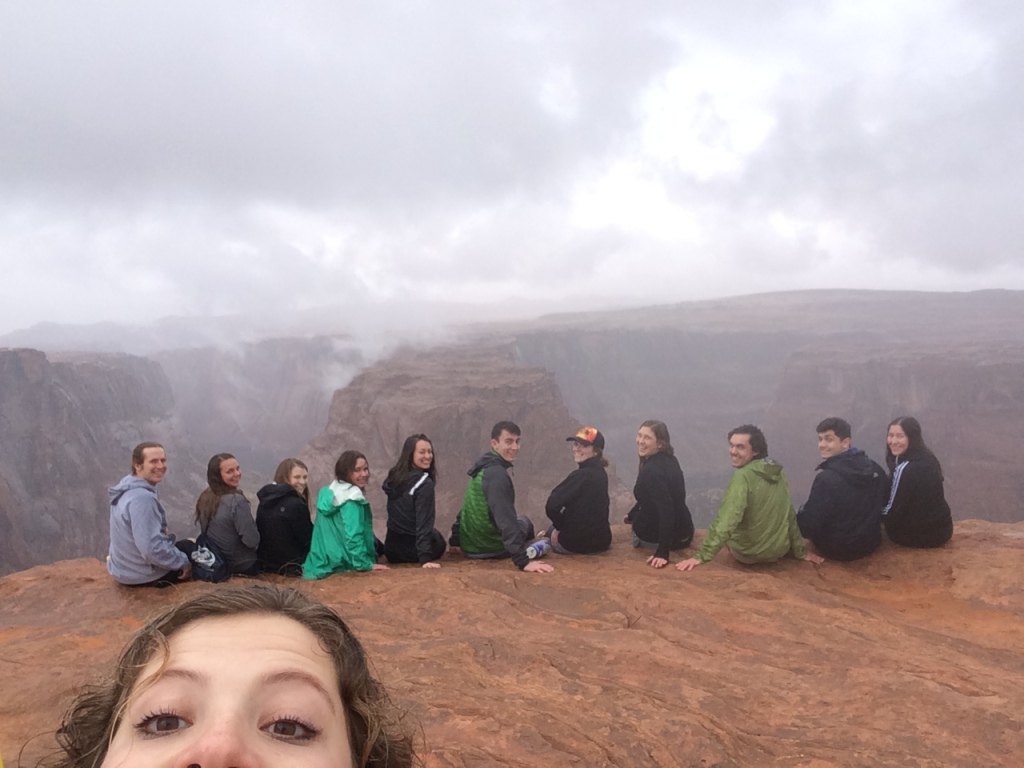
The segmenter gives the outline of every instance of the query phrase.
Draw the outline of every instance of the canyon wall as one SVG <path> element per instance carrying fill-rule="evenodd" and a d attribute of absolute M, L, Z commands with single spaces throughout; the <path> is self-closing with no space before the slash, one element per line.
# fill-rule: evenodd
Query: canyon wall
<path fill-rule="evenodd" d="M 522 447 L 514 467 L 518 511 L 529 516 L 538 528 L 548 522 L 543 511 L 549 490 L 575 468 L 566 438 L 582 426 L 567 410 L 552 372 L 516 361 L 512 344 L 501 342 L 489 345 L 446 348 L 418 354 L 408 350 L 358 375 L 348 387 L 335 393 L 325 430 L 313 439 L 300 455 L 309 466 L 311 487 L 325 485 L 333 479 L 333 465 L 343 450 L 361 450 L 367 457 L 372 473 L 367 494 L 381 535 L 386 514 L 386 501 L 380 487 L 408 435 L 424 432 L 433 442 L 439 474 L 437 490 L 437 525 L 446 535 L 459 509 L 467 481 L 466 471 L 488 447 L 491 427 L 499 420 L 513 420 L 523 429 Z M 619 488 L 616 499 L 626 498 Z M 611 468 L 612 486 L 617 485 Z"/>
<path fill-rule="evenodd" d="M 170 461 L 170 471 L 160 491 L 170 511 L 179 510 L 195 481 L 184 468 L 194 464 L 175 417 L 170 387 L 157 363 L 124 355 L 55 355 L 50 358 L 38 351 L 0 349 L 0 574 L 70 557 L 104 555 L 108 544 L 108 488 L 130 471 L 130 448 L 145 439 L 164 442 Z M 183 524 L 185 515 L 178 515 L 173 522 Z"/>
<path fill-rule="evenodd" d="M 349 338 L 329 337 L 269 339 L 256 343 L 164 351 L 154 355 L 166 374 L 180 419 L 195 452 L 205 460 L 219 452 L 235 453 L 243 467 L 245 489 L 255 489 L 271 478 L 279 461 L 294 455 L 323 427 L 333 393 L 348 384 L 357 371 L 367 363 L 364 355 Z"/>
<path fill-rule="evenodd" d="M 1024 519 L 1024 483 L 1018 447 L 1024 434 L 1024 345 L 975 343 L 962 345 L 898 344 L 885 347 L 822 344 L 793 353 L 764 420 L 771 452 L 787 464 L 792 490 L 798 502 L 806 497 L 818 459 L 813 428 L 819 415 L 843 415 L 852 425 L 855 444 L 884 465 L 886 425 L 895 417 L 912 414 L 921 421 L 925 440 L 943 463 L 946 495 L 956 519 L 975 518 L 1007 523 Z"/>

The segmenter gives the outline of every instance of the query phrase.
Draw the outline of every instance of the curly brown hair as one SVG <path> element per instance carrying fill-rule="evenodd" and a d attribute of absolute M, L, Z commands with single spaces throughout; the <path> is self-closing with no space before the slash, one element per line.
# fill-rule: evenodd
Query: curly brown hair
<path fill-rule="evenodd" d="M 344 706 L 353 763 L 360 768 L 408 768 L 419 763 L 414 753 L 411 736 L 401 726 L 400 718 L 381 683 L 371 674 L 363 647 L 345 623 L 333 610 L 293 589 L 266 585 L 254 585 L 245 587 L 228 587 L 200 594 L 159 614 L 135 634 L 121 654 L 112 677 L 79 695 L 69 709 L 56 735 L 62 754 L 45 764 L 51 768 L 96 768 L 101 765 L 142 670 L 157 653 L 168 654 L 168 639 L 188 625 L 203 619 L 251 614 L 281 615 L 294 620 L 312 632 L 322 648 L 333 660 L 340 696 Z"/>

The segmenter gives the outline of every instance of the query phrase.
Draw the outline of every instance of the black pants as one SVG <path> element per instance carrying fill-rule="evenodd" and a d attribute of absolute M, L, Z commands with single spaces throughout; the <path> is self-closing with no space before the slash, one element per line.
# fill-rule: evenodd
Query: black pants
<path fill-rule="evenodd" d="M 126 585 L 133 587 L 150 587 L 163 588 L 171 586 L 181 581 L 181 575 L 180 571 L 169 571 L 163 576 L 150 582 L 140 584 Z M 191 560 L 191 555 L 195 548 L 195 543 L 190 540 L 186 539 L 175 542 L 175 547 L 186 555 Z"/>
<path fill-rule="evenodd" d="M 419 563 L 419 555 L 416 545 L 416 539 L 414 535 L 401 534 L 388 530 L 384 546 L 384 556 L 392 563 Z M 443 535 L 434 528 L 431 533 L 431 545 L 430 562 L 439 559 L 444 553 L 447 547 Z"/>

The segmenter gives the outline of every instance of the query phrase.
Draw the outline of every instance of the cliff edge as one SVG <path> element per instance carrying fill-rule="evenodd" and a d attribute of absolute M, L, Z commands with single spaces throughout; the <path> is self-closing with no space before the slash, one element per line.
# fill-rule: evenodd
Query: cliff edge
<path fill-rule="evenodd" d="M 472 563 L 446 556 L 441 571 L 402 566 L 387 572 L 338 576 L 316 583 L 284 580 L 332 606 L 353 625 L 393 696 L 422 728 L 426 766 L 486 766 L 970 766 L 1019 765 L 1024 737 L 1024 523 L 959 522 L 952 544 L 939 551 L 912 551 L 888 545 L 865 562 L 816 566 L 790 560 L 754 569 L 733 564 L 725 555 L 689 574 L 652 571 L 628 544 L 628 530 L 617 525 L 613 551 L 597 557 L 553 559 L 553 575 L 524 574 L 505 563 Z M 129 635 L 153 612 L 183 597 L 218 586 L 193 583 L 162 591 L 131 591 L 112 584 L 99 561 L 76 559 L 0 578 L 0 725 L 0 749 L 8 766 L 26 743 L 21 765 L 31 765 L 52 747 L 51 735 L 68 694 L 109 666 Z"/>

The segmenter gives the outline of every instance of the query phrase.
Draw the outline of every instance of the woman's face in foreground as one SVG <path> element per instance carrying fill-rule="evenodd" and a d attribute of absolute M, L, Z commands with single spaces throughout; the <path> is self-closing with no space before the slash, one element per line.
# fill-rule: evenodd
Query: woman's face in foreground
<path fill-rule="evenodd" d="M 352 768 L 351 748 L 333 661 L 320 647 L 315 635 L 293 619 L 277 615 L 247 615 L 197 620 L 170 637 L 167 664 L 161 669 L 163 657 L 159 652 L 144 668 L 132 691 L 122 719 L 115 732 L 102 768 L 184 768 L 195 764 L 207 768 L 272 768 Z"/>

